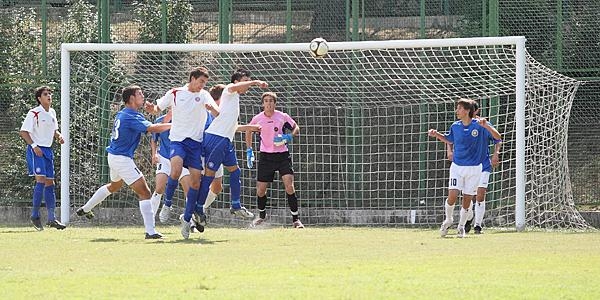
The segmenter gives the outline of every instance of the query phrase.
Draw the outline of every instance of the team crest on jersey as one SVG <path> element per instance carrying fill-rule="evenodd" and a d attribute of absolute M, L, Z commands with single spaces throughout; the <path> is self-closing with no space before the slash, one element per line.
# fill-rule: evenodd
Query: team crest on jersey
<path fill-rule="evenodd" d="M 473 129 L 475 130 L 472 130 L 471 134 L 473 137 L 477 137 L 479 134 L 478 130 L 477 129 Z"/>
<path fill-rule="evenodd" d="M 208 162 L 208 167 L 212 169 L 214 168 L 214 163 L 212 162 Z"/>
<path fill-rule="evenodd" d="M 37 167 L 35 170 L 36 175 L 37 174 L 40 174 L 41 172 L 41 168 Z"/>
<path fill-rule="evenodd" d="M 201 98 L 200 97 L 196 97 L 194 100 L 197 102 L 200 102 L 201 100 Z"/>

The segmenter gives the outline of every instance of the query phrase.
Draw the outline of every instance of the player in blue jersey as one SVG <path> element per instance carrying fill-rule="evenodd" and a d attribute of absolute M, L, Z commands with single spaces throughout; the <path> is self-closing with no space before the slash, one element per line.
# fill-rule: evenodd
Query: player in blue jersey
<path fill-rule="evenodd" d="M 40 215 L 40 208 L 43 199 L 46 203 L 47 215 L 47 221 L 46 225 L 61 230 L 67 227 L 56 219 L 54 213 L 56 201 L 55 193 L 53 152 L 51 146 L 55 138 L 61 145 L 65 142 L 58 128 L 55 109 L 51 108 L 52 98 L 52 91 L 48 86 L 43 86 L 36 89 L 35 95 L 38 106 L 28 111 L 19 133 L 23 140 L 27 143 L 26 158 L 29 174 L 29 176 L 34 176 L 36 182 L 33 192 L 33 204 L 32 213 L 30 219 L 35 229 L 39 231 L 43 230 Z"/>
<path fill-rule="evenodd" d="M 85 216 L 90 219 L 94 216 L 91 210 L 111 194 L 116 192 L 122 187 L 124 181 L 138 195 L 141 214 L 144 222 L 146 239 L 159 239 L 163 236 L 155 230 L 154 216 L 151 201 L 151 193 L 144 176 L 137 167 L 133 159 L 135 151 L 139 144 L 141 135 L 147 132 L 152 133 L 158 133 L 171 129 L 171 123 L 152 124 L 138 111 L 144 104 L 144 94 L 139 86 L 132 85 L 122 89 L 122 96 L 125 107 L 116 114 L 109 145 L 106 149 L 108 153 L 108 163 L 110 170 L 110 182 L 97 190 L 87 203 L 76 211 L 78 216 Z"/>
<path fill-rule="evenodd" d="M 488 123 L 485 118 L 474 119 L 475 108 L 473 100 L 460 98 L 456 106 L 456 114 L 459 120 L 453 123 L 450 127 L 448 134 L 444 135 L 433 129 L 428 130 L 428 135 L 448 144 L 452 144 L 454 148 L 453 160 L 450 169 L 448 198 L 445 202 L 445 219 L 440 228 L 440 234 L 442 237 L 446 236 L 448 229 L 453 224 L 453 212 L 456 201 L 460 192 L 463 194 L 463 198 L 458 227 L 458 237 L 464 237 L 466 234 L 464 226 L 469 216 L 471 208 L 471 202 L 476 192 L 482 170 L 481 158 L 484 154 L 485 150 L 482 144 L 492 137 L 495 139 L 501 139 L 500 135 L 496 129 Z"/>
<path fill-rule="evenodd" d="M 483 220 L 485 212 L 485 198 L 489 181 L 490 174 L 493 168 L 497 167 L 499 164 L 499 153 L 501 145 L 501 140 L 493 139 L 489 139 L 483 141 L 482 145 L 485 151 L 482 154 L 482 171 L 477 190 L 477 194 L 474 202 L 473 200 L 472 212 L 465 225 L 465 232 L 469 234 L 472 223 L 475 220 L 473 229 L 475 234 L 482 234 Z M 477 102 L 474 102 L 476 120 L 479 118 L 479 106 Z M 491 142 L 494 146 L 494 152 L 490 159 L 489 145 Z M 449 158 L 451 161 L 452 151 L 452 147 L 448 145 L 449 149 Z"/>
<path fill-rule="evenodd" d="M 240 110 L 239 103 L 240 94 L 244 94 L 251 86 L 258 86 L 262 88 L 267 88 L 269 84 L 260 80 L 251 80 L 250 71 L 239 69 L 231 76 L 231 82 L 223 89 L 219 111 L 219 115 L 215 118 L 206 131 L 206 135 L 203 146 L 203 150 L 205 157 L 205 175 L 202 176 L 198 199 L 198 203 L 186 203 L 186 209 L 181 219 L 181 234 L 185 239 L 189 238 L 191 227 L 190 221 L 194 212 L 198 213 L 198 220 L 197 225 L 205 226 L 206 217 L 203 211 L 203 207 L 206 201 L 210 186 L 219 167 L 222 163 L 230 174 L 231 204 L 231 213 L 245 218 L 251 218 L 255 216 L 241 205 L 241 189 L 240 172 L 233 143 L 233 139 L 236 131 L 258 130 L 259 126 L 238 126 L 238 119 Z"/>
<path fill-rule="evenodd" d="M 150 145 L 151 147 L 151 155 L 152 163 L 157 165 L 155 181 L 155 190 L 151 198 L 153 211 L 154 215 L 156 215 L 159 206 L 169 177 L 171 173 L 171 164 L 168 158 L 170 155 L 170 142 L 169 138 L 170 130 L 159 133 L 153 133 Z M 182 187 L 184 193 L 184 197 L 187 197 L 187 193 L 189 186 L 189 170 L 186 168 L 182 168 L 181 174 L 179 177 L 179 182 Z M 160 223 L 166 223 L 169 218 L 171 207 L 163 204 L 163 208 L 159 216 Z M 156 124 L 166 123 L 170 123 L 170 117 L 163 115 L 154 120 Z"/>

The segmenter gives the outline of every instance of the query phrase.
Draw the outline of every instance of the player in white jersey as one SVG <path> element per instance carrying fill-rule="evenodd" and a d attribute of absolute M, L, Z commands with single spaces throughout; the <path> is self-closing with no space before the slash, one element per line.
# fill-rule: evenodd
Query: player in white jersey
<path fill-rule="evenodd" d="M 190 176 L 190 185 L 186 201 L 186 206 L 188 201 L 193 205 L 198 197 L 198 189 L 203 168 L 201 159 L 202 143 L 204 136 L 204 126 L 199 124 L 206 124 L 207 116 L 206 109 L 218 116 L 218 107 L 208 92 L 204 88 L 209 78 L 208 70 L 202 66 L 190 71 L 187 85 L 168 91 L 155 105 L 149 102 L 146 103 L 146 111 L 153 114 L 157 114 L 170 106 L 172 113 L 172 125 L 169 137 L 171 144 L 170 160 L 171 164 L 171 173 L 166 186 L 164 205 L 172 210 L 172 199 L 183 167 L 189 168 Z"/>
<path fill-rule="evenodd" d="M 94 216 L 91 210 L 111 194 L 117 192 L 126 182 L 137 195 L 139 199 L 140 210 L 144 223 L 146 239 L 159 239 L 163 236 L 155 230 L 154 215 L 151 202 L 151 193 L 144 176 L 136 166 L 133 158 L 142 134 L 163 132 L 172 128 L 170 123 L 153 124 L 145 118 L 138 110 L 144 105 L 144 96 L 140 87 L 134 85 L 123 88 L 122 95 L 125 107 L 116 114 L 109 146 L 106 149 L 108 153 L 108 163 L 110 170 L 110 178 L 111 182 L 99 188 L 87 202 L 87 203 L 76 211 L 78 216 L 84 216 L 90 219 Z"/>
<path fill-rule="evenodd" d="M 440 228 L 440 234 L 442 237 L 446 236 L 447 232 L 453 221 L 453 212 L 456 201 L 460 192 L 463 194 L 463 198 L 458 229 L 458 237 L 463 237 L 466 235 L 464 226 L 471 212 L 471 202 L 476 192 L 482 170 L 481 158 L 483 150 L 482 144 L 484 140 L 480 135 L 491 136 L 496 139 L 500 139 L 500 135 L 495 128 L 490 125 L 484 117 L 477 120 L 473 119 L 475 110 L 474 107 L 474 101 L 469 99 L 459 99 L 456 106 L 456 114 L 459 120 L 451 124 L 448 135 L 442 135 L 434 129 L 428 130 L 428 135 L 437 139 L 447 144 L 454 144 L 454 150 L 453 161 L 450 169 L 448 198 L 445 202 L 445 219 Z"/>
<path fill-rule="evenodd" d="M 206 217 L 203 208 L 208 194 L 209 188 L 220 165 L 223 164 L 230 174 L 231 204 L 231 214 L 253 219 L 254 215 L 241 205 L 241 185 L 240 176 L 241 172 L 238 166 L 233 141 L 236 130 L 244 131 L 248 129 L 258 130 L 259 126 L 238 126 L 238 119 L 240 110 L 239 103 L 239 97 L 246 92 L 253 86 L 258 86 L 262 88 L 267 88 L 269 84 L 260 80 L 251 80 L 250 72 L 240 68 L 231 76 L 231 83 L 226 86 L 223 91 L 219 108 L 219 115 L 215 118 L 206 131 L 206 136 L 203 147 L 206 167 L 205 174 L 201 180 L 198 203 L 190 206 L 186 204 L 186 209 L 184 215 L 180 217 L 182 226 L 181 231 L 182 235 L 185 239 L 189 238 L 191 227 L 190 221 L 194 212 L 198 214 L 196 226 L 205 226 Z"/>
<path fill-rule="evenodd" d="M 56 200 L 55 195 L 53 151 L 51 147 L 54 137 L 59 143 L 63 144 L 64 140 L 58 129 L 58 124 L 55 110 L 51 108 L 52 98 L 52 92 L 50 88 L 45 85 L 36 89 L 35 95 L 38 106 L 28 111 L 19 133 L 23 140 L 27 143 L 26 159 L 30 177 L 34 175 L 36 183 L 33 192 L 33 204 L 32 213 L 30 219 L 35 229 L 39 231 L 43 230 L 39 211 L 43 200 L 45 201 L 48 214 L 47 217 L 47 225 L 60 230 L 65 229 L 65 225 L 56 220 L 54 212 Z"/>

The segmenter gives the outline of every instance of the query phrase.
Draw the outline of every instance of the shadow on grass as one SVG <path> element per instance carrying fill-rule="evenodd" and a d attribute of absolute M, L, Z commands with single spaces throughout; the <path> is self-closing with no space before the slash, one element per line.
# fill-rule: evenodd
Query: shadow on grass
<path fill-rule="evenodd" d="M 118 242 L 119 240 L 120 239 L 110 238 L 96 238 L 98 239 L 93 239 L 89 241 L 91 242 Z"/>
<path fill-rule="evenodd" d="M 162 241 L 167 243 L 174 244 L 195 244 L 208 245 L 212 245 L 218 243 L 226 243 L 230 241 L 228 240 L 217 240 L 215 241 L 202 238 L 197 239 L 189 238 L 191 239 L 186 239 L 168 240 L 164 240 Z"/>

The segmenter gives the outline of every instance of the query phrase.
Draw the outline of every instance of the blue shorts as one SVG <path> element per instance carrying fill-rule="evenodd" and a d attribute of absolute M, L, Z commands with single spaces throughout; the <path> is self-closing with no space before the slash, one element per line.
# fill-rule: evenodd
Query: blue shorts
<path fill-rule="evenodd" d="M 184 140 L 179 142 L 177 141 L 172 141 L 170 146 L 171 148 L 170 154 L 170 158 L 177 156 L 181 157 L 183 161 L 183 167 L 196 169 L 203 170 L 201 157 L 202 153 L 202 143 L 189 138 L 187 138 Z"/>
<path fill-rule="evenodd" d="M 48 147 L 37 146 L 43 151 L 43 157 L 38 157 L 33 150 L 29 144 L 26 150 L 26 160 L 28 168 L 28 172 L 29 176 L 44 176 L 48 179 L 55 179 L 54 165 L 53 160 L 54 160 L 52 148 Z"/>
<path fill-rule="evenodd" d="M 234 146 L 228 138 L 220 136 L 207 133 L 204 138 L 203 147 L 205 158 L 207 168 L 214 171 L 218 170 L 222 163 L 225 167 L 236 166 L 238 164 Z"/>

